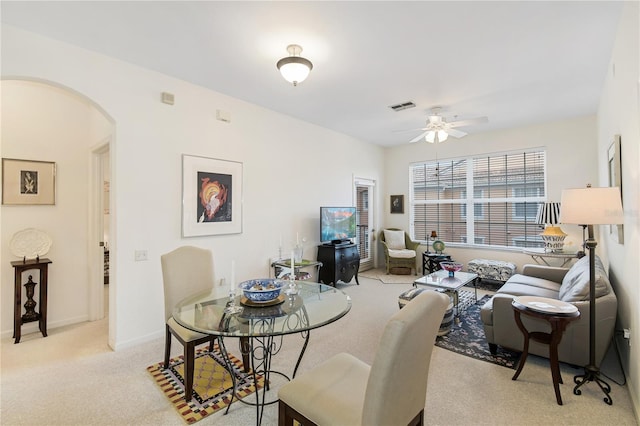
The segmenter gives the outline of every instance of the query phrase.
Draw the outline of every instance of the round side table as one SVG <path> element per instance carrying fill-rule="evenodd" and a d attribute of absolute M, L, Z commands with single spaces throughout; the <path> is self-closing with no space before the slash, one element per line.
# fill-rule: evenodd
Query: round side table
<path fill-rule="evenodd" d="M 521 296 L 515 298 L 512 302 L 516 324 L 523 334 L 524 338 L 524 345 L 522 355 L 517 370 L 511 380 L 516 380 L 520 374 L 527 359 L 530 340 L 549 345 L 549 357 L 554 389 L 558 405 L 562 405 L 559 383 L 563 383 L 560 371 L 557 349 L 564 331 L 570 322 L 579 319 L 580 313 L 576 306 L 569 303 L 547 298 L 530 296 Z M 535 331 L 529 332 L 522 323 L 521 315 L 547 320 L 552 328 L 550 333 Z"/>

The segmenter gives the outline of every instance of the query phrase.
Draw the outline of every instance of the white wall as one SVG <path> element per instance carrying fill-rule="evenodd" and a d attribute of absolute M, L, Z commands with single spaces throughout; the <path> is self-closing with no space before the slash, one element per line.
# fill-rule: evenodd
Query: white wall
<path fill-rule="evenodd" d="M 2 330 L 6 335 L 13 326 L 13 270 L 9 265 L 11 261 L 17 260 L 8 249 L 11 238 L 17 231 L 27 228 L 37 228 L 47 233 L 54 241 L 47 256 L 53 263 L 49 266 L 48 327 L 53 328 L 68 324 L 87 320 L 89 295 L 88 286 L 87 253 L 88 211 L 87 194 L 89 182 L 87 178 L 89 147 L 103 137 L 93 126 L 104 129 L 106 120 L 87 102 L 63 89 L 44 84 L 22 81 L 3 81 L 1 94 L 2 110 L 2 128 L 1 135 L 2 157 L 56 162 L 56 204 L 52 206 L 2 206 L 1 224 L 2 266 Z M 37 330 L 37 321 L 23 326 L 22 334 Z M 35 272 L 26 271 L 22 283 L 26 282 L 26 276 Z M 35 282 L 41 283 L 36 274 Z M 27 297 L 23 294 L 23 304 Z"/>
<path fill-rule="evenodd" d="M 21 76 L 52 81 L 78 91 L 104 109 L 113 119 L 116 128 L 111 151 L 111 303 L 118 311 L 110 310 L 110 344 L 115 348 L 136 344 L 162 335 L 163 325 L 162 283 L 159 256 L 181 245 L 191 244 L 211 249 L 214 253 L 217 277 L 230 276 L 231 261 L 235 259 L 237 280 L 268 275 L 268 259 L 276 255 L 280 235 L 288 251 L 297 232 L 307 239 L 305 258 L 314 258 L 319 237 L 318 216 L 320 205 L 352 205 L 352 176 L 367 177 L 381 182 L 383 168 L 382 149 L 354 139 L 176 79 L 5 25 L 2 29 L 3 54 L 2 77 Z M 181 154 L 195 155 L 243 162 L 244 169 L 244 216 L 242 234 L 181 239 Z M 3 330 L 11 329 L 10 299 L 3 297 Z M 175 93 L 175 106 L 161 104 L 160 95 L 164 90 Z M 216 108 L 230 111 L 232 123 L 216 121 Z M 149 250 L 149 262 L 134 262 L 134 250 Z M 70 277 L 79 271 L 66 270 L 62 273 Z"/>
<path fill-rule="evenodd" d="M 409 230 L 410 210 L 408 202 L 409 190 L 409 165 L 414 162 L 500 152 L 538 147 L 544 147 L 547 152 L 547 166 L 548 200 L 553 201 L 560 201 L 562 188 L 585 187 L 587 183 L 597 183 L 596 126 L 595 115 L 571 119 L 512 129 L 472 134 L 460 139 L 450 138 L 441 144 L 432 144 L 421 142 L 385 150 L 385 163 L 386 191 L 383 195 L 385 218 L 384 225 Z M 446 251 L 455 260 L 465 263 L 474 258 L 481 258 L 510 261 L 515 263 L 519 269 L 526 263 L 533 263 L 532 257 L 522 254 L 519 250 L 471 249 L 460 247 L 447 247 Z M 564 225 L 560 227 L 568 234 L 564 246 L 578 250 L 582 243 L 582 229 L 574 225 Z M 390 194 L 404 194 L 406 201 L 405 214 L 389 214 L 389 198 Z"/>
<path fill-rule="evenodd" d="M 640 419 L 640 287 L 638 277 L 640 277 L 640 263 L 638 262 L 640 217 L 639 213 L 640 161 L 640 2 L 627 2 L 622 13 L 608 74 L 606 78 L 598 113 L 598 149 L 600 186 L 608 186 L 607 151 L 614 135 L 621 135 L 623 205 L 625 213 L 624 232 L 624 244 L 620 244 L 611 238 L 606 229 L 602 229 L 598 243 L 609 253 L 610 269 L 610 276 L 618 297 L 618 329 L 630 328 L 632 338 L 628 341 L 618 338 L 619 345 L 630 393 L 635 407 L 636 417 Z"/>

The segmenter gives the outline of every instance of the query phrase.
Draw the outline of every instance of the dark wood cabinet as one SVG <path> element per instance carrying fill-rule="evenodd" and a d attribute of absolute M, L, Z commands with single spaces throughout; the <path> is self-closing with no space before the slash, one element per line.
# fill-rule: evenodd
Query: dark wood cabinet
<path fill-rule="evenodd" d="M 335 285 L 339 280 L 348 283 L 355 277 L 356 282 L 359 286 L 358 275 L 360 260 L 358 249 L 356 244 L 345 244 L 341 245 L 325 244 L 318 246 L 317 260 L 322 263 L 319 273 L 319 282 L 326 284 L 331 284 Z"/>

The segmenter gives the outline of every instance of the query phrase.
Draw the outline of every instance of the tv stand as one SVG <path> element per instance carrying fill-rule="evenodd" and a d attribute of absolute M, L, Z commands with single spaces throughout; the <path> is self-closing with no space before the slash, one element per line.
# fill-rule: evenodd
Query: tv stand
<path fill-rule="evenodd" d="M 359 269 L 360 258 L 357 245 L 347 241 L 340 244 L 325 244 L 318 246 L 317 260 L 322 263 L 319 273 L 319 282 L 326 284 L 331 284 L 335 285 L 339 280 L 348 283 L 355 277 L 356 283 L 359 285 L 357 274 Z"/>

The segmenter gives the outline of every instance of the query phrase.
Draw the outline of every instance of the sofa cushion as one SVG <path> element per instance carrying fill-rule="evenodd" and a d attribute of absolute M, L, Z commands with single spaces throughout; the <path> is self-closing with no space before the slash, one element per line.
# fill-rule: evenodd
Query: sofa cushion
<path fill-rule="evenodd" d="M 561 284 L 553 281 L 535 277 L 526 275 L 518 274 L 514 274 L 507 282 L 507 284 L 512 283 L 521 284 L 544 289 L 551 290 L 557 293 L 560 289 Z"/>
<path fill-rule="evenodd" d="M 384 236 L 388 249 L 401 250 L 406 248 L 405 243 L 405 238 L 404 231 L 384 230 Z"/>
<path fill-rule="evenodd" d="M 526 284 L 508 281 L 505 285 L 502 286 L 497 294 L 507 294 L 515 296 L 533 296 L 544 297 L 554 299 L 558 299 L 558 292 L 559 291 L 541 287 L 536 287 Z"/>
<path fill-rule="evenodd" d="M 396 250 L 394 249 L 390 249 L 388 250 L 389 254 L 389 257 L 394 258 L 405 258 L 409 259 L 417 257 L 416 256 L 416 251 L 407 249 Z"/>
<path fill-rule="evenodd" d="M 583 301 L 588 300 L 589 296 L 590 275 L 589 268 L 589 256 L 585 256 L 577 261 L 570 269 L 565 276 L 559 291 L 559 296 L 560 300 L 567 302 Z M 610 287 L 608 276 L 600 259 L 597 255 L 595 258 L 595 297 L 598 298 L 609 293 Z"/>

